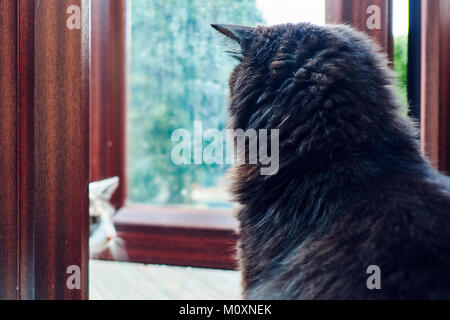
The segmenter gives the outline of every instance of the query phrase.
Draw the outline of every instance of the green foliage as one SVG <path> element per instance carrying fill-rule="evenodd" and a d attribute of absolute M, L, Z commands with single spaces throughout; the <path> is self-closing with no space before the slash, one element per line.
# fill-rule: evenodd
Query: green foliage
<path fill-rule="evenodd" d="M 407 56 L 408 36 L 406 35 L 395 37 L 394 42 L 394 70 L 396 74 L 396 79 L 398 94 L 403 107 L 404 107 L 403 112 L 407 114 L 408 105 L 407 88 L 407 72 L 408 54 Z"/>
<path fill-rule="evenodd" d="M 170 158 L 172 146 L 171 135 L 177 127 L 192 130 L 194 119 L 203 121 L 204 130 L 211 128 L 224 129 L 226 118 L 227 79 L 236 61 L 224 53 L 226 46 L 220 35 L 210 27 L 210 23 L 229 23 L 253 25 L 263 22 L 260 14 L 256 7 L 256 0 L 240 0 L 236 1 L 220 0 L 154 0 L 150 1 L 132 0 L 131 5 L 132 16 L 131 59 L 131 107 L 129 111 L 129 143 L 128 174 L 129 195 L 132 202 L 141 202 L 165 204 L 195 204 L 191 196 L 193 185 L 198 184 L 205 188 L 216 185 L 227 169 L 226 165 L 175 165 Z"/>

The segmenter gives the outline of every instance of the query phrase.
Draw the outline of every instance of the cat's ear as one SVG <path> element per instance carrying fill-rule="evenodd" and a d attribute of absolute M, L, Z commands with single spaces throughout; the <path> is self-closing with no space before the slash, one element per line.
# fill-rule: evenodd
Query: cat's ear
<path fill-rule="evenodd" d="M 243 51 L 247 50 L 251 47 L 251 43 L 255 40 L 256 35 L 255 29 L 252 27 L 236 25 L 224 24 L 211 24 L 212 27 L 221 33 L 225 35 L 231 39 L 237 41 L 241 47 Z"/>
<path fill-rule="evenodd" d="M 105 179 L 100 181 L 92 182 L 89 185 L 89 192 L 93 194 L 101 197 L 106 200 L 110 200 L 114 192 L 115 192 L 119 185 L 119 178 L 117 177 L 112 177 L 114 178 Z"/>

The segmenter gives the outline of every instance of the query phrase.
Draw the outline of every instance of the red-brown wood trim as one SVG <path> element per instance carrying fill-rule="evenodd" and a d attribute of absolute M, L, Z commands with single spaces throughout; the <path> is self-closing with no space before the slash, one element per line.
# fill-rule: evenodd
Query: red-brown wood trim
<path fill-rule="evenodd" d="M 34 24 L 35 2 L 27 0 L 20 0 L 17 2 L 18 8 L 18 73 L 19 77 L 18 86 L 19 93 L 18 102 L 18 131 L 19 165 L 18 175 L 19 187 L 18 191 L 19 195 L 19 210 L 20 214 L 18 225 L 20 229 L 19 240 L 19 259 L 20 263 L 19 276 L 19 295 L 20 299 L 34 299 L 35 295 L 34 286 L 35 275 L 34 270 L 34 264 L 33 209 L 32 205 L 33 199 L 34 175 L 34 64 Z"/>
<path fill-rule="evenodd" d="M 368 34 L 376 40 L 388 57 L 389 61 L 392 61 L 393 57 L 393 35 L 392 31 L 393 15 L 393 11 L 392 0 L 326 0 L 326 22 L 332 24 L 341 24 L 339 23 L 349 24 L 355 27 L 355 28 Z M 367 19 L 371 16 L 367 12 L 368 7 L 372 5 L 377 5 L 381 10 L 381 28 L 370 30 L 367 26 Z"/>
<path fill-rule="evenodd" d="M 142 206 L 123 207 L 118 213 L 115 220 L 118 233 L 119 241 L 113 245 L 112 249 L 104 252 L 98 258 L 102 259 L 144 263 L 164 264 L 197 267 L 225 269 L 233 269 L 237 268 L 236 253 L 236 248 L 238 237 L 236 232 L 238 224 L 236 220 L 229 211 L 200 210 L 172 207 Z"/>
<path fill-rule="evenodd" d="M 124 203 L 126 195 L 126 178 L 125 174 L 126 158 L 126 150 L 125 146 L 126 136 L 126 81 L 127 77 L 126 66 L 126 0 L 97 0 L 92 2 L 92 75 L 91 86 L 92 90 L 91 103 L 91 124 L 90 135 L 91 142 L 90 171 L 90 181 L 95 181 L 116 176 L 120 177 L 120 185 L 111 202 L 117 207 L 121 207 Z"/>
<path fill-rule="evenodd" d="M 30 44 L 30 50 L 34 50 L 34 97 L 34 161 L 26 165 L 34 165 L 33 197 L 32 205 L 34 224 L 33 236 L 35 240 L 34 249 L 35 299 L 88 299 L 88 232 L 89 226 L 88 203 L 89 153 L 89 25 L 90 0 L 49 0 L 42 1 L 35 7 L 34 44 Z M 80 6 L 82 13 L 82 30 L 69 30 L 66 25 L 66 21 L 69 16 L 66 12 L 67 8 L 73 5 Z M 67 288 L 67 268 L 73 265 L 79 266 L 81 270 L 81 290 Z"/>
<path fill-rule="evenodd" d="M 450 71 L 450 2 L 446 0 L 423 0 L 422 5 L 422 73 L 421 96 L 421 132 L 422 148 L 424 152 L 431 160 L 432 164 L 440 170 L 446 173 L 450 173 L 450 81 L 449 69 Z"/>
<path fill-rule="evenodd" d="M 440 137 L 441 137 L 440 146 L 442 151 L 439 162 L 440 164 L 439 169 L 448 174 L 450 174 L 450 1 L 440 0 L 441 8 L 441 13 L 440 22 L 441 26 L 440 35 L 441 40 L 440 47 L 440 63 L 441 67 L 440 78 L 440 98 L 441 114 Z"/>
<path fill-rule="evenodd" d="M 1 136 L 0 171 L 1 182 L 0 195 L 1 218 L 0 223 L 0 299 L 80 299 L 88 297 L 88 239 L 89 233 L 88 198 L 89 148 L 89 107 L 90 33 L 89 0 L 46 0 L 38 3 L 32 0 L 0 1 L 0 4 L 0 132 Z M 66 27 L 67 9 L 71 4 L 82 7 L 83 23 L 81 30 L 70 30 Z M 66 285 L 68 276 L 66 272 L 69 265 L 81 266 L 82 290 L 69 290 Z"/>
<path fill-rule="evenodd" d="M 17 130 L 17 101 L 18 97 L 17 90 L 17 5 L 15 1 L 0 1 L 0 117 L 0 222 L 0 299 L 16 299 L 18 295 L 18 279 L 19 275 L 18 254 L 18 213 L 17 206 L 18 202 L 17 193 Z"/>

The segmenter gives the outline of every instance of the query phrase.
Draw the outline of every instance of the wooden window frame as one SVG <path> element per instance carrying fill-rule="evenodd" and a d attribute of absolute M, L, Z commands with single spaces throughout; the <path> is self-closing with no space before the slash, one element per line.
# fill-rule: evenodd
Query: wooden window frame
<path fill-rule="evenodd" d="M 444 0 L 422 0 L 422 26 L 421 89 L 421 136 L 422 150 L 430 159 L 432 163 L 436 168 L 445 173 L 450 174 L 450 76 L 449 72 L 450 68 L 450 1 Z"/>
<path fill-rule="evenodd" d="M 108 6 L 108 0 L 97 0 L 93 8 L 93 91 L 99 88 L 110 88 L 108 92 L 101 93 L 93 92 L 92 111 L 92 119 L 99 119 L 99 115 L 104 115 L 104 119 L 91 128 L 91 180 L 96 180 L 113 176 L 121 177 L 122 186 L 115 203 L 119 209 L 116 221 L 119 236 L 125 241 L 123 250 L 114 257 L 107 251 L 97 258 L 150 263 L 158 263 L 188 266 L 230 269 L 237 267 L 234 255 L 237 240 L 236 229 L 236 220 L 226 213 L 216 212 L 205 216 L 202 211 L 150 206 L 131 206 L 126 203 L 126 172 L 125 168 L 126 132 L 126 58 L 127 17 L 126 12 L 127 0 L 117 0 L 114 6 Z M 392 32 L 393 14 L 392 0 L 326 0 L 326 23 L 347 23 L 368 34 L 378 42 L 390 61 L 393 57 L 393 37 Z M 448 152 L 435 156 L 431 150 L 439 143 L 448 150 L 447 139 L 436 139 L 447 128 L 443 123 L 437 129 L 434 125 L 435 120 L 423 115 L 439 108 L 441 115 L 448 115 L 448 99 L 443 92 L 448 86 L 448 79 L 441 71 L 439 82 L 441 91 L 430 94 L 423 93 L 431 80 L 422 80 L 421 86 L 423 107 L 416 106 L 416 113 L 421 109 L 423 122 L 422 133 L 426 154 L 433 159 L 437 157 L 446 163 L 448 169 L 449 157 Z M 417 87 L 420 80 L 417 70 L 422 65 L 423 70 L 427 71 L 431 61 L 437 57 L 417 55 L 418 48 L 431 45 L 429 40 L 423 43 L 410 45 L 410 50 L 416 53 L 414 57 L 416 64 L 409 68 L 409 95 L 416 101 L 421 98 Z M 380 30 L 367 30 L 367 6 L 377 4 L 381 9 L 382 18 Z M 417 21 L 417 11 L 426 16 L 432 5 L 420 7 L 420 0 L 410 0 L 419 4 L 412 21 Z M 188 221 L 189 216 L 195 219 L 200 216 L 205 218 L 201 225 L 196 226 Z M 441 55 L 439 66 L 444 66 L 449 60 Z M 101 73 L 108 84 L 97 82 L 101 79 L 96 75 Z M 442 38 L 444 32 L 440 32 L 440 43 L 449 46 Z M 96 11 L 109 17 L 106 23 Z M 113 128 L 121 135 L 113 135 L 109 128 Z M 416 27 L 411 33 L 417 34 L 421 29 Z M 445 103 L 439 107 L 435 105 L 437 101 Z M 436 44 L 438 40 L 434 36 L 432 44 Z M 425 30 L 425 36 L 427 40 L 429 36 Z M 95 146 L 100 143 L 109 145 Z M 100 173 L 98 166 L 103 166 Z M 437 66 L 433 64 L 435 70 Z"/>

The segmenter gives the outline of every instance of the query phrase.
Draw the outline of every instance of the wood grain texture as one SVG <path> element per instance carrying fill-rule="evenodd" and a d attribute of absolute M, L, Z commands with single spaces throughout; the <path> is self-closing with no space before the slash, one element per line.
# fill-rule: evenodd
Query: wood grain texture
<path fill-rule="evenodd" d="M 19 21 L 18 30 L 18 56 L 19 60 L 18 71 L 18 86 L 19 91 L 18 104 L 19 127 L 18 136 L 19 160 L 19 186 L 18 190 L 19 194 L 19 210 L 20 214 L 19 223 L 20 229 L 19 242 L 19 259 L 20 263 L 19 276 L 19 293 L 20 299 L 34 299 L 35 295 L 34 284 L 35 284 L 34 261 L 34 243 L 33 230 L 34 224 L 32 203 L 33 199 L 34 175 L 34 167 L 33 163 L 34 155 L 34 24 L 35 2 L 27 0 L 20 0 L 17 2 L 18 8 L 18 17 Z"/>
<path fill-rule="evenodd" d="M 0 206 L 1 210 L 0 229 L 0 299 L 73 299 L 88 298 L 88 191 L 89 71 L 89 0 L 70 1 L 49 0 L 45 1 L 19 0 L 20 1 L 0 1 L 0 124 L 0 146 L 3 150 L 0 154 Z M 83 20 L 85 24 L 81 30 L 68 30 L 66 26 L 66 10 L 69 5 L 80 5 L 83 1 Z M 82 290 L 68 290 L 66 286 L 66 268 L 70 265 L 79 265 L 82 270 Z"/>
<path fill-rule="evenodd" d="M 424 0 L 422 3 L 422 70 L 421 93 L 421 139 L 423 152 L 430 158 L 433 165 L 440 170 L 446 173 L 450 173 L 450 98 L 449 94 L 450 88 L 449 74 L 450 66 L 450 2 L 446 0 Z"/>
<path fill-rule="evenodd" d="M 92 90 L 91 103 L 91 132 L 90 181 L 96 181 L 115 176 L 120 177 L 120 185 L 111 202 L 117 207 L 121 207 L 124 203 L 126 195 L 126 178 L 125 174 L 126 158 L 126 150 L 125 146 L 126 136 L 126 81 L 127 77 L 126 66 L 126 0 L 97 0 L 92 2 L 92 77 L 91 86 Z"/>
<path fill-rule="evenodd" d="M 88 280 L 87 276 L 88 256 L 88 192 L 89 156 L 89 0 L 47 0 L 38 2 L 35 9 L 35 60 L 34 153 L 34 175 L 32 208 L 33 208 L 35 248 L 34 264 L 35 280 L 35 299 L 86 299 L 88 295 Z M 69 30 L 66 26 L 67 8 L 72 5 L 82 6 L 83 18 L 82 30 Z M 67 268 L 72 265 L 79 266 L 82 270 L 82 290 L 69 290 L 66 285 Z"/>
<path fill-rule="evenodd" d="M 17 185 L 17 111 L 16 106 L 18 97 L 17 96 L 17 6 L 15 1 L 0 1 L 0 117 L 0 222 L 0 299 L 16 299 L 18 295 L 18 234 Z"/>
<path fill-rule="evenodd" d="M 376 40 L 383 50 L 387 55 L 388 59 L 392 62 L 393 58 L 393 45 L 392 22 L 392 0 L 326 0 L 326 22 L 332 24 L 349 24 L 353 26 L 357 29 L 366 33 Z M 367 26 L 367 21 L 370 16 L 367 12 L 367 8 L 372 5 L 377 5 L 381 10 L 381 28 L 370 30 Z"/>

